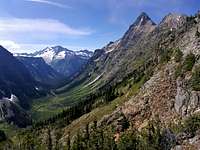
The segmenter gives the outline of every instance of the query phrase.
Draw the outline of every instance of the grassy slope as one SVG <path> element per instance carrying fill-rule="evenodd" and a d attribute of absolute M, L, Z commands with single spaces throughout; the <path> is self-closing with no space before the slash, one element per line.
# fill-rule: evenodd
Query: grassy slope
<path fill-rule="evenodd" d="M 66 92 L 65 93 L 54 96 L 47 96 L 49 97 L 39 99 L 34 101 L 32 105 L 31 112 L 33 119 L 41 120 L 42 119 L 47 119 L 47 118 L 60 112 L 64 109 L 68 107 L 73 105 L 81 100 L 81 98 L 87 95 L 92 92 L 92 91 L 91 87 L 82 87 L 82 85 L 79 86 Z"/>
<path fill-rule="evenodd" d="M 89 113 L 84 115 L 78 119 L 75 120 L 69 125 L 65 128 L 65 133 L 71 132 L 70 133 L 71 135 L 75 135 L 76 132 L 80 129 L 86 126 L 86 124 L 90 123 L 94 121 L 102 119 L 103 116 L 110 114 L 119 106 L 121 106 L 134 95 L 138 92 L 140 88 L 144 83 L 144 77 L 137 83 L 133 84 L 131 88 L 128 88 L 129 85 L 125 86 L 126 87 L 121 87 L 120 91 L 121 90 L 122 90 L 127 93 L 126 94 L 120 97 L 118 97 L 114 100 L 109 103 L 96 108 Z"/>
<path fill-rule="evenodd" d="M 30 113 L 32 116 L 35 121 L 46 119 L 56 114 L 57 114 L 68 107 L 72 106 L 77 103 L 81 101 L 82 98 L 86 96 L 95 91 L 97 87 L 101 84 L 101 81 L 99 80 L 93 84 L 86 86 L 87 85 L 85 82 L 73 88 L 68 91 L 66 91 L 61 94 L 56 95 L 54 96 L 50 96 L 43 98 L 38 99 L 33 101 L 31 111 L 30 109 Z"/>
<path fill-rule="evenodd" d="M 10 137 L 14 136 L 19 130 L 20 129 L 15 126 L 10 124 L 9 124 L 5 122 L 1 123 L 0 124 L 0 129 L 4 131 L 6 134 L 7 135 Z"/>

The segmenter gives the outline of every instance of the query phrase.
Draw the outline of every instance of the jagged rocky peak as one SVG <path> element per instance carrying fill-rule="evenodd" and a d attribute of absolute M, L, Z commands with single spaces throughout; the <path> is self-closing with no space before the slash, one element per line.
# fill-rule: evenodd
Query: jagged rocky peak
<path fill-rule="evenodd" d="M 137 18 L 134 24 L 134 25 L 138 26 L 142 26 L 146 24 L 155 25 L 156 25 L 151 19 L 145 12 L 142 12 Z"/>
<path fill-rule="evenodd" d="M 160 22 L 159 26 L 164 27 L 173 28 L 177 28 L 181 25 L 186 21 L 186 17 L 188 16 L 182 14 L 174 13 L 169 13 L 168 15 L 164 17 L 162 21 Z"/>
<path fill-rule="evenodd" d="M 151 19 L 145 12 L 142 12 L 137 18 L 135 22 L 130 26 L 128 30 L 123 37 L 121 41 L 121 47 L 125 48 L 129 48 L 128 47 L 133 45 L 142 38 L 149 33 L 155 29 L 156 25 Z"/>
<path fill-rule="evenodd" d="M 151 28 L 156 26 L 156 25 L 148 15 L 144 12 L 142 12 L 137 18 L 135 22 L 131 25 L 128 31 L 129 32 L 133 30 L 136 31 L 134 30 L 138 31 L 137 30 L 142 32 L 143 31 L 141 30 L 147 29 L 144 31 L 143 32 L 146 32 L 147 30 L 151 30 Z"/>

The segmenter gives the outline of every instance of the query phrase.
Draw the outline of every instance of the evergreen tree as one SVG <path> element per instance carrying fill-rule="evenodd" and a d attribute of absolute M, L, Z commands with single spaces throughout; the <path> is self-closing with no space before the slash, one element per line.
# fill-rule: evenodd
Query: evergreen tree
<path fill-rule="evenodd" d="M 71 148 L 71 143 L 70 136 L 70 132 L 68 132 L 67 141 L 67 148 L 65 149 L 70 150 Z"/>
<path fill-rule="evenodd" d="M 176 62 L 180 62 L 182 58 L 183 54 L 181 50 L 178 48 L 175 50 L 175 54 L 174 58 Z"/>
<path fill-rule="evenodd" d="M 48 150 L 52 150 L 53 145 L 52 144 L 51 132 L 50 128 L 48 128 L 47 132 L 48 138 L 47 136 L 48 139 L 47 144 L 47 148 Z"/>
<path fill-rule="evenodd" d="M 200 37 L 200 33 L 198 29 L 198 27 L 197 27 L 195 36 L 198 38 Z"/>

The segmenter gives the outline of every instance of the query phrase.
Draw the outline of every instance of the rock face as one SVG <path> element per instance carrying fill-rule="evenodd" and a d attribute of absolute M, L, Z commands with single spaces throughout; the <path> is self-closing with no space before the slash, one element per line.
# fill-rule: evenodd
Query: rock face
<path fill-rule="evenodd" d="M 177 113 L 179 113 L 184 116 L 185 115 L 187 114 L 187 108 L 186 106 L 190 98 L 190 95 L 188 90 L 187 89 L 186 85 L 183 85 L 186 83 L 182 82 L 182 79 L 177 79 L 177 93 L 175 99 L 175 109 Z"/>
<path fill-rule="evenodd" d="M 176 140 L 178 144 L 179 145 L 177 145 L 170 150 L 186 150 L 190 149 L 199 150 L 200 148 L 200 132 L 199 129 L 194 137 L 191 137 L 191 136 L 184 133 L 180 134 L 177 135 Z"/>
<path fill-rule="evenodd" d="M 111 42 L 102 49 L 106 52 L 104 53 L 109 53 L 115 50 L 116 48 L 117 50 L 117 46 L 118 47 L 120 42 L 122 41 L 120 40 L 118 40 L 114 42 Z"/>
<path fill-rule="evenodd" d="M 150 18 L 146 13 L 142 12 L 138 17 L 134 23 L 130 26 L 128 30 L 123 37 L 121 41 L 121 46 L 126 49 L 127 48 L 134 45 L 134 43 L 138 41 L 141 38 L 148 33 L 150 33 L 154 28 L 155 30 L 156 25 Z"/>
<path fill-rule="evenodd" d="M 34 78 L 35 80 L 43 84 L 53 88 L 61 84 L 64 80 L 64 76 L 59 73 L 52 68 L 52 67 L 45 63 L 45 62 L 42 58 L 36 57 L 26 57 L 18 56 L 17 59 L 21 61 L 26 67 Z"/>
<path fill-rule="evenodd" d="M 30 115 L 29 117 L 25 110 L 22 109 L 18 104 L 16 100 L 16 96 L 15 99 L 15 101 L 12 97 L 10 98 L 4 98 L 0 99 L 0 122 L 5 121 L 9 123 L 17 125 L 19 127 L 26 127 L 26 126 L 31 124 L 31 120 Z"/>
<path fill-rule="evenodd" d="M 160 22 L 159 26 L 163 27 L 164 28 L 169 28 L 174 29 L 172 28 L 176 29 L 181 26 L 186 22 L 186 18 L 187 16 L 185 15 L 173 13 L 169 13 L 168 15 L 164 17 L 164 19 Z"/>
<path fill-rule="evenodd" d="M 107 82 L 111 82 L 111 84 L 122 81 L 124 77 L 125 77 L 129 74 L 135 69 L 133 66 L 134 65 L 137 58 L 141 56 L 145 57 L 144 53 L 146 49 L 143 47 L 146 47 L 151 42 L 141 44 L 150 33 L 154 30 L 156 26 L 154 22 L 150 19 L 146 13 L 141 13 L 141 14 L 136 20 L 129 28 L 122 38 L 114 42 L 111 42 L 107 45 L 101 49 L 96 50 L 90 60 L 87 66 L 84 71 L 74 82 L 79 82 L 83 80 L 83 78 L 85 78 L 90 82 L 100 75 L 102 75 L 101 80 L 105 85 Z M 142 58 L 140 59 L 144 59 L 146 58 Z"/>
<path fill-rule="evenodd" d="M 182 115 L 183 116 L 190 115 L 194 113 L 199 111 L 200 109 L 200 92 L 198 91 L 193 91 L 186 86 L 186 82 L 187 83 L 184 79 L 179 78 L 178 80 L 177 78 L 177 91 L 175 99 L 175 108 L 176 112 Z"/>

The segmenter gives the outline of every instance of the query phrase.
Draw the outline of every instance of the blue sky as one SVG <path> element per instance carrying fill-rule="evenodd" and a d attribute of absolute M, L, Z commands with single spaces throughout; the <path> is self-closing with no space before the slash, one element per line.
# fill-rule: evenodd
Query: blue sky
<path fill-rule="evenodd" d="M 166 15 L 170 12 L 183 13 L 189 15 L 196 13 L 200 7 L 200 0 L 0 0 L 0 44 L 7 48 L 12 52 L 31 52 L 42 49 L 48 46 L 59 45 L 66 47 L 73 50 L 86 49 L 94 50 L 102 47 L 110 41 L 118 40 L 134 21 L 139 14 L 143 11 L 146 12 L 157 24 Z"/>

